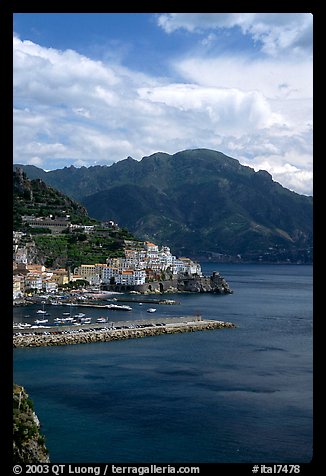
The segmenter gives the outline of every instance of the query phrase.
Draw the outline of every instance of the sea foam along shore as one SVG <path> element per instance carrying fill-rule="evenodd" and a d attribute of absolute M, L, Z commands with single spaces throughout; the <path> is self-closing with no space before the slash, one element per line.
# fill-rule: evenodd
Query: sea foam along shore
<path fill-rule="evenodd" d="M 144 328 L 112 329 L 108 328 L 96 329 L 88 329 L 81 333 L 55 334 L 54 333 L 29 335 L 28 333 L 18 336 L 13 337 L 13 348 L 24 347 L 55 346 L 62 345 L 103 342 L 107 342 L 117 340 L 137 338 L 167 334 L 199 331 L 226 328 L 232 328 L 236 327 L 233 323 L 213 320 L 203 320 L 201 321 L 195 321 L 169 324 L 158 326 L 154 326 Z"/>

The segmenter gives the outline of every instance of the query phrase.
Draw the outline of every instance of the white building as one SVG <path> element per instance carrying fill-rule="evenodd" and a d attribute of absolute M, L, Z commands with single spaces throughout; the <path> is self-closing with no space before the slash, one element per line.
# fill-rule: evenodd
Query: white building
<path fill-rule="evenodd" d="M 39 291 L 43 290 L 42 289 L 42 275 L 37 273 L 29 273 L 26 275 L 25 282 L 25 289 L 29 288 L 38 290 Z"/>
<path fill-rule="evenodd" d="M 179 273 L 184 273 L 194 275 L 196 274 L 200 276 L 202 275 L 201 267 L 199 263 L 197 263 L 193 262 L 190 258 L 183 258 L 183 257 L 176 260 L 175 263 L 176 272 Z"/>
<path fill-rule="evenodd" d="M 69 226 L 70 230 L 78 230 L 76 229 L 82 230 L 86 233 L 90 233 L 90 232 L 94 231 L 95 227 L 94 225 L 84 225 L 74 224 L 70 224 Z"/>
<path fill-rule="evenodd" d="M 114 267 L 108 266 L 102 268 L 102 276 L 101 274 L 102 283 L 109 284 L 114 277 L 114 281 L 121 271 L 119 268 L 120 267 Z"/>
<path fill-rule="evenodd" d="M 102 282 L 109 284 L 113 282 L 116 284 L 133 285 L 140 285 L 145 283 L 146 276 L 146 272 L 144 270 L 130 269 L 125 269 L 114 267 L 107 267 L 102 269 Z"/>
<path fill-rule="evenodd" d="M 52 280 L 44 280 L 42 284 L 42 288 L 46 293 L 57 292 L 58 290 L 58 285 L 56 281 Z"/>
<path fill-rule="evenodd" d="M 17 247 L 14 251 L 14 255 L 13 257 L 15 262 L 18 263 L 22 263 L 26 264 L 28 263 L 27 252 L 26 248 L 18 248 L 18 245 L 14 245 Z"/>

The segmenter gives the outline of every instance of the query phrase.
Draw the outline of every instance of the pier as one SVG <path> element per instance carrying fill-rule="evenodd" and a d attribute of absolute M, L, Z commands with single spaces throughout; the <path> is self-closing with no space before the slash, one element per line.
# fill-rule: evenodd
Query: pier
<path fill-rule="evenodd" d="M 88 325 L 87 328 L 74 328 L 74 326 L 63 326 L 54 330 L 46 329 L 46 332 L 31 332 L 27 330 L 13 336 L 13 348 L 24 347 L 55 346 L 60 345 L 103 342 L 159 335 L 229 328 L 235 328 L 234 324 L 229 322 L 210 320 L 201 320 L 200 316 L 185 316 L 181 318 L 168 318 L 163 320 L 153 320 L 125 321 L 111 325 L 104 326 L 100 324 Z"/>
<path fill-rule="evenodd" d="M 106 300 L 112 303 L 127 303 L 146 304 L 148 303 L 160 305 L 172 305 L 179 304 L 181 303 L 173 300 L 161 299 L 150 299 L 128 298 L 113 298 Z M 75 301 L 71 302 L 64 302 L 60 305 L 71 305 L 81 307 L 107 308 L 109 304 L 100 304 L 101 301 L 94 302 L 90 301 L 81 302 L 79 301 Z"/>

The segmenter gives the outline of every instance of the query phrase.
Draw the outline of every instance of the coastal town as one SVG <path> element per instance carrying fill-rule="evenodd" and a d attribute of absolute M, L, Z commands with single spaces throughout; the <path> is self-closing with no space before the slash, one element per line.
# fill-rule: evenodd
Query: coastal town
<path fill-rule="evenodd" d="M 123 290 L 128 290 L 128 287 L 139 286 L 152 282 L 172 280 L 182 276 L 193 276 L 202 277 L 201 265 L 186 257 L 178 258 L 172 254 L 169 247 L 165 246 L 160 247 L 153 243 L 146 241 L 145 242 L 125 240 L 124 245 L 124 257 L 116 258 L 108 257 L 105 263 L 81 264 L 72 270 L 64 268 L 49 268 L 44 265 L 31 262 L 29 250 L 23 240 L 25 233 L 13 231 L 13 298 L 14 302 L 26 297 L 43 293 L 54 294 L 71 284 L 75 283 L 98 289 L 116 285 L 125 286 Z M 87 233 L 91 233 L 93 227 L 84 227 L 80 225 Z"/>
<path fill-rule="evenodd" d="M 222 294 L 233 293 L 227 282 L 217 271 L 210 276 L 204 276 L 200 264 L 187 257 L 175 257 L 168 246 L 159 246 L 153 242 L 124 239 L 120 251 L 121 256 L 108 256 L 103 263 L 82 263 L 73 267 L 50 267 L 40 263 L 41 259 L 33 242 L 32 236 L 22 231 L 13 231 L 13 304 L 19 306 L 37 304 L 43 308 L 36 310 L 36 319 L 31 323 L 25 321 L 31 314 L 27 314 L 13 323 L 13 347 L 27 347 L 51 345 L 61 345 L 92 342 L 100 342 L 166 334 L 233 327 L 232 323 L 203 319 L 199 312 L 192 316 L 186 315 L 170 316 L 158 314 L 157 318 L 126 320 L 122 313 L 122 322 L 107 315 L 107 311 L 133 311 L 132 307 L 121 302 L 141 306 L 145 303 L 144 309 L 151 314 L 157 311 L 153 304 L 178 304 L 174 299 L 145 297 L 126 296 L 126 294 L 155 294 L 187 292 L 206 292 Z M 65 230 L 73 237 L 76 229 L 87 237 L 107 229 L 110 234 L 120 229 L 113 221 L 96 225 L 71 224 L 68 216 L 57 220 L 54 216 L 44 217 L 22 216 L 23 221 L 31 227 L 40 228 L 45 235 L 59 235 Z M 106 314 L 95 318 L 95 322 L 83 312 L 88 307 Z M 44 305 L 56 306 L 57 317 L 52 317 Z M 82 256 L 85 260 L 89 257 L 85 252 Z M 77 306 L 74 314 L 72 314 L 72 306 Z M 60 306 L 69 306 L 69 310 Z"/>

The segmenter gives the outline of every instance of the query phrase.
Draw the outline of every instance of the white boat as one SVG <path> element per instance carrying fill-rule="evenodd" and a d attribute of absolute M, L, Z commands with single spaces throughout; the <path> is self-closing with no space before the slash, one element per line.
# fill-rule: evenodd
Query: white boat
<path fill-rule="evenodd" d="M 48 319 L 37 319 L 33 322 L 36 324 L 42 324 L 48 322 Z"/>
<path fill-rule="evenodd" d="M 85 317 L 85 314 L 81 312 L 79 313 L 74 315 L 75 318 L 80 318 Z"/>
<path fill-rule="evenodd" d="M 150 308 L 146 310 L 148 311 L 146 312 L 152 313 L 156 312 L 156 309 L 154 308 Z"/>
<path fill-rule="evenodd" d="M 80 322 L 84 324 L 88 324 L 92 322 L 90 321 L 93 320 L 89 317 L 82 317 L 84 318 L 80 318 Z"/>
<path fill-rule="evenodd" d="M 101 318 L 97 318 L 96 321 L 96 322 L 101 323 L 105 323 L 107 322 L 107 318 L 103 317 L 99 317 Z"/>
<path fill-rule="evenodd" d="M 39 314 L 46 314 L 47 311 L 44 310 L 44 306 L 45 302 L 42 302 L 42 309 L 37 310 L 36 313 Z"/>
<path fill-rule="evenodd" d="M 125 305 L 110 304 L 106 306 L 106 307 L 111 310 L 116 310 L 131 311 L 132 309 L 132 307 Z"/>
<path fill-rule="evenodd" d="M 70 312 L 64 312 L 61 314 L 68 316 L 70 316 Z"/>

